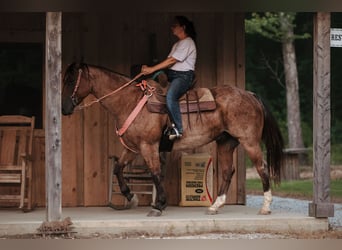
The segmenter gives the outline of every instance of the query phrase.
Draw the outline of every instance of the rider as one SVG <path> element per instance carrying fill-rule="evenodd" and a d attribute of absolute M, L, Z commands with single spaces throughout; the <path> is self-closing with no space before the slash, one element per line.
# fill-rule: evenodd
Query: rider
<path fill-rule="evenodd" d="M 172 121 L 173 130 L 169 137 L 170 140 L 174 140 L 178 138 L 182 137 L 183 131 L 182 121 L 179 103 L 178 101 L 180 97 L 188 91 L 192 86 L 194 75 L 195 66 L 197 54 L 196 46 L 195 42 L 196 38 L 196 32 L 193 23 L 184 16 L 175 16 L 173 24 L 171 26 L 172 33 L 179 39 L 173 46 L 167 58 L 158 64 L 152 66 L 142 65 L 141 72 L 145 75 L 149 75 L 156 71 L 163 69 L 168 69 L 167 73 L 170 84 L 166 97 L 166 103 L 169 114 Z"/>

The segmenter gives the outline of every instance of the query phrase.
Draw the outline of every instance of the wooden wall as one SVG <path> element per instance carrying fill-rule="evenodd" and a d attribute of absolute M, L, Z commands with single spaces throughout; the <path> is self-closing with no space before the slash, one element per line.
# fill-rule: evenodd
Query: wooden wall
<path fill-rule="evenodd" d="M 63 13 L 62 57 L 64 70 L 70 62 L 82 59 L 88 63 L 100 65 L 125 74 L 129 74 L 131 65 L 144 63 L 148 64 L 163 60 L 167 55 L 174 41 L 169 28 L 173 16 L 177 14 L 184 14 L 194 21 L 198 35 L 197 45 L 198 49 L 198 56 L 196 72 L 199 86 L 211 87 L 216 85 L 231 84 L 244 88 L 244 15 L 231 13 L 125 13 L 112 15 L 100 13 Z M 109 160 L 108 155 L 119 155 L 122 148 L 115 134 L 115 128 L 113 119 L 100 105 L 96 104 L 89 108 L 62 119 L 62 157 L 63 169 L 62 174 L 63 206 L 98 206 L 107 204 L 107 193 Z M 24 20 L 20 14 L 10 14 L 5 18 L 0 13 L 0 20 L 6 20 L 6 25 L 0 21 L 0 41 L 29 41 L 27 34 L 33 33 L 34 42 L 44 42 L 45 26 L 45 15 L 41 13 L 25 14 Z M 35 169 L 34 173 L 35 179 L 36 202 L 40 206 L 45 206 L 44 130 L 36 131 L 35 146 Z M 165 183 L 168 199 L 170 205 L 178 205 L 180 194 L 180 159 L 182 152 L 173 152 L 167 155 L 167 169 Z M 241 204 L 245 203 L 245 194 L 244 185 L 245 181 L 244 154 L 236 154 L 235 164 L 240 166 L 232 182 L 227 201 L 228 203 Z M 186 153 L 209 152 L 214 158 L 214 174 L 216 182 L 219 174 L 217 167 L 215 143 L 206 146 Z M 94 97 L 88 97 L 85 101 L 89 101 Z"/>

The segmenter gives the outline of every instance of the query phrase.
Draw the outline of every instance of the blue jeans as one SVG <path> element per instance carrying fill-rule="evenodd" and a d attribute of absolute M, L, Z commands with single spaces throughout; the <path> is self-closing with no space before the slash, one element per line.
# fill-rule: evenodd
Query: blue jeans
<path fill-rule="evenodd" d="M 166 97 L 166 103 L 169 114 L 172 121 L 175 125 L 179 133 L 183 133 L 182 121 L 179 103 L 179 98 L 189 90 L 192 86 L 194 75 L 194 71 L 180 71 L 168 70 L 168 79 L 170 83 L 169 89 L 168 89 Z"/>

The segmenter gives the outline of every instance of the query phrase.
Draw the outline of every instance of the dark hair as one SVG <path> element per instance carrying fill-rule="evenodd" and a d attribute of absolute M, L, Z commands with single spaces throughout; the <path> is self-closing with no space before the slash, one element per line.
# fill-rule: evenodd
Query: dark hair
<path fill-rule="evenodd" d="M 196 42 L 196 36 L 197 36 L 193 22 L 188 19 L 187 17 L 183 16 L 175 16 L 175 20 L 180 26 L 184 26 L 185 28 L 185 33 L 189 36 Z"/>

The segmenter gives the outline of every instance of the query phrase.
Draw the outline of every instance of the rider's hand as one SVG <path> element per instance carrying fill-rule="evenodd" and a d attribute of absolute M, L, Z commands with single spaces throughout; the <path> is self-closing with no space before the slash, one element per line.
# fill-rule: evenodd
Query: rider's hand
<path fill-rule="evenodd" d="M 146 66 L 148 65 L 142 65 L 141 69 L 141 73 L 144 75 L 148 75 L 153 73 L 153 68 L 151 67 Z"/>

